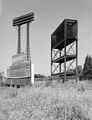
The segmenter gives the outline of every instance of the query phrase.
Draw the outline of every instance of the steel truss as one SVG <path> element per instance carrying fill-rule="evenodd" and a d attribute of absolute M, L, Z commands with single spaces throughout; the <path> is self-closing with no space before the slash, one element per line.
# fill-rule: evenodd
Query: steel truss
<path fill-rule="evenodd" d="M 69 44 L 67 37 L 67 23 L 66 21 L 68 20 L 65 20 L 64 25 L 64 38 L 63 42 L 61 41 L 60 41 L 56 43 L 55 44 L 54 46 L 52 45 L 53 37 L 54 36 L 54 41 L 58 37 L 54 35 L 57 34 L 55 33 L 53 33 L 51 37 L 51 76 L 56 75 L 58 75 L 62 77 L 63 79 L 64 77 L 64 82 L 68 77 L 69 76 L 73 76 L 73 74 L 76 78 L 77 81 L 78 74 L 77 70 L 78 58 L 78 38 L 76 35 L 76 39 L 75 39 L 71 42 Z M 59 27 L 58 29 L 60 29 Z"/>

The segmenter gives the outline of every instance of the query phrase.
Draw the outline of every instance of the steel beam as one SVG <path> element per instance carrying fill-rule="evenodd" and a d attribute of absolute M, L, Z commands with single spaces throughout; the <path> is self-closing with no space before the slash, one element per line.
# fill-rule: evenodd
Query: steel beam
<path fill-rule="evenodd" d="M 18 44 L 17 53 L 20 54 L 21 52 L 21 27 L 22 26 L 18 25 Z"/>
<path fill-rule="evenodd" d="M 66 30 L 67 32 L 66 20 L 64 23 L 64 81 L 66 81 L 66 33 L 67 35 Z"/>

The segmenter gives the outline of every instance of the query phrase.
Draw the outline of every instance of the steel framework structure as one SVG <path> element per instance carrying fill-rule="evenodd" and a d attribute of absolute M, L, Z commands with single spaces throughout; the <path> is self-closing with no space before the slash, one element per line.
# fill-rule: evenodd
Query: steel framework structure
<path fill-rule="evenodd" d="M 60 77 L 64 78 L 64 82 L 69 76 L 76 76 L 76 80 L 77 80 L 78 72 L 77 73 L 78 57 L 78 24 L 77 20 L 69 19 L 65 19 L 59 26 L 51 35 L 51 76 L 55 75 L 59 75 Z"/>

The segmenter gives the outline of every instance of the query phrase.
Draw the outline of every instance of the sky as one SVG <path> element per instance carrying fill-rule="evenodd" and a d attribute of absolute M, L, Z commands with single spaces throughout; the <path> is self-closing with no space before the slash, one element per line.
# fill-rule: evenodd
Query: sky
<path fill-rule="evenodd" d="M 92 9 L 92 0 L 0 0 L 0 69 L 2 70 L 6 70 L 12 63 L 12 55 L 16 54 L 17 50 L 17 28 L 12 26 L 12 20 L 16 17 L 20 16 L 33 11 L 35 15 L 35 20 L 30 25 L 30 43 L 31 53 L 32 63 L 34 64 L 35 68 L 35 73 L 38 73 L 48 75 L 50 74 L 50 52 L 51 34 L 64 19 L 68 18 L 77 19 L 78 21 L 78 64 L 83 65 L 86 55 L 88 54 L 92 56 L 92 13 L 91 15 Z M 22 49 L 25 50 L 26 44 L 25 46 L 26 40 L 25 26 L 23 26 L 22 31 Z"/>

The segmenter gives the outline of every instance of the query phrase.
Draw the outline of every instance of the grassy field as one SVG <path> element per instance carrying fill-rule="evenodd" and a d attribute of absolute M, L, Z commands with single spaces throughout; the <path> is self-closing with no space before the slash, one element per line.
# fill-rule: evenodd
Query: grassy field
<path fill-rule="evenodd" d="M 50 86 L 41 86 L 37 87 L 35 86 L 23 88 L 15 89 L 17 88 L 0 88 L 0 120 L 91 120 L 92 118 L 92 82 L 90 81 L 85 81 L 87 82 L 83 82 L 77 83 L 67 82 L 63 84 L 60 82 L 51 83 Z"/>

